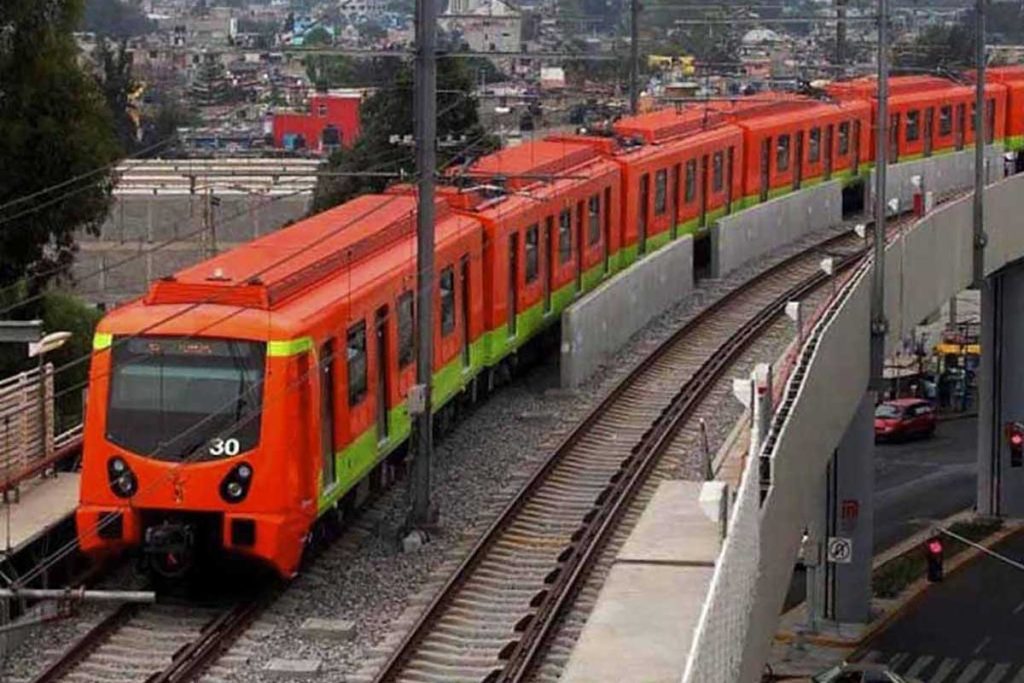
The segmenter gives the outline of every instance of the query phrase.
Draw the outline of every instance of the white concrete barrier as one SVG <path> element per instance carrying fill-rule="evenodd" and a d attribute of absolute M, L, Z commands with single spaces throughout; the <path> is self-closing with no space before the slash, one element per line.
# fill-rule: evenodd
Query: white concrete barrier
<path fill-rule="evenodd" d="M 712 226 L 710 235 L 712 260 L 711 272 L 714 277 L 722 277 L 739 267 L 780 247 L 792 243 L 810 232 L 839 224 L 842 219 L 842 187 L 840 181 L 833 181 L 783 196 L 721 218 Z"/>
<path fill-rule="evenodd" d="M 693 244 L 691 236 L 685 236 L 642 259 L 630 268 L 617 274 L 565 310 L 562 315 L 562 337 L 560 367 L 562 387 L 576 387 L 586 381 L 601 365 L 605 363 L 638 331 L 650 321 L 677 303 L 693 290 Z"/>

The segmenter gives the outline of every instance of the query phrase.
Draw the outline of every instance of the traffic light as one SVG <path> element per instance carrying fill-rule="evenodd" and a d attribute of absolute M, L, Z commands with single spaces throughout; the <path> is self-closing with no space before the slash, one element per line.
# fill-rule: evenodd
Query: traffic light
<path fill-rule="evenodd" d="M 943 578 L 943 548 L 942 543 L 939 537 L 935 536 L 928 541 L 925 546 L 927 562 L 927 577 L 929 582 L 940 582 Z"/>
<path fill-rule="evenodd" d="M 1024 424 L 1017 422 L 1009 422 L 1006 427 L 1006 434 L 1010 452 L 1010 466 L 1016 468 L 1024 466 Z"/>

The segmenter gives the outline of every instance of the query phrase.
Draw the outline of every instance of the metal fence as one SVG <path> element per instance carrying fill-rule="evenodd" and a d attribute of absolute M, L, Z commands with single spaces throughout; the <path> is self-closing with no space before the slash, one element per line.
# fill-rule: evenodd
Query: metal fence
<path fill-rule="evenodd" d="M 749 459 L 743 473 L 727 529 L 727 534 L 715 568 L 708 596 L 704 604 L 683 677 L 683 683 L 734 683 L 738 678 L 757 581 L 760 549 L 759 498 L 760 491 L 756 458 Z"/>
<path fill-rule="evenodd" d="M 48 363 L 45 367 L 22 373 L 0 381 L 0 484 L 18 477 L 20 473 L 53 456 L 55 450 L 53 396 L 53 367 Z"/>

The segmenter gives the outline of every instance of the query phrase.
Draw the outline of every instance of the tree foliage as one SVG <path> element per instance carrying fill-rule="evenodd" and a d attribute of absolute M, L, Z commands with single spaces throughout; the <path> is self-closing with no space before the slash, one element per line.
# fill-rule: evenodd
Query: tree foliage
<path fill-rule="evenodd" d="M 974 55 L 975 47 L 974 32 L 968 23 L 964 22 L 950 27 L 940 26 L 929 27 L 919 34 L 915 40 L 895 46 L 893 52 L 893 63 L 896 68 L 923 69 L 933 70 L 939 68 L 960 69 L 974 66 Z"/>
<path fill-rule="evenodd" d="M 378 79 L 390 83 L 365 100 L 360 111 L 362 130 L 353 147 L 340 150 L 330 157 L 327 170 L 355 174 L 376 171 L 402 172 L 411 176 L 415 171 L 414 149 L 410 146 L 391 144 L 391 136 L 413 135 L 413 73 L 410 64 L 393 60 L 380 60 Z M 496 148 L 495 140 L 485 132 L 478 119 L 478 103 L 473 94 L 473 77 L 461 60 L 443 59 L 438 61 L 437 132 L 439 139 L 466 137 L 466 145 L 441 146 L 438 155 L 439 164 L 446 165 L 467 154 L 483 154 Z M 322 211 L 361 194 L 382 191 L 393 179 L 366 175 L 319 178 L 314 197 L 314 211 Z"/>
<path fill-rule="evenodd" d="M 119 38 L 125 38 L 148 33 L 154 30 L 156 25 L 135 6 L 127 4 L 121 0 L 87 0 L 85 7 L 83 23 L 83 29 L 101 35 Z"/>
<path fill-rule="evenodd" d="M 132 64 L 127 52 L 127 41 L 123 40 L 115 47 L 105 38 L 100 38 L 95 57 L 98 69 L 98 82 L 113 119 L 114 129 L 122 151 L 129 153 L 136 149 L 138 142 L 138 128 L 134 117 L 131 97 L 138 85 L 132 75 Z"/>
<path fill-rule="evenodd" d="M 3 0 L 0 4 L 0 198 L 0 207 L 19 199 L 0 211 L 0 286 L 7 285 L 29 273 L 69 267 L 74 253 L 74 231 L 80 227 L 93 231 L 107 214 L 112 178 L 109 172 L 93 173 L 114 161 L 119 154 L 111 117 L 97 84 L 77 63 L 77 48 L 72 34 L 82 18 L 82 0 Z M 19 201 L 24 197 L 78 177 L 83 178 L 35 200 Z M 43 283 L 37 280 L 32 287 L 39 288 Z"/>

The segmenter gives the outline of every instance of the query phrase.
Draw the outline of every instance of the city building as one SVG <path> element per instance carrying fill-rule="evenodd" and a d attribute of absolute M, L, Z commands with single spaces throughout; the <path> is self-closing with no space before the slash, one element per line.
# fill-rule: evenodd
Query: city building
<path fill-rule="evenodd" d="M 272 134 L 275 148 L 293 151 L 306 150 L 321 154 L 328 154 L 342 146 L 349 146 L 358 135 L 360 126 L 359 109 L 363 95 L 362 90 L 334 90 L 324 93 L 316 93 L 310 99 L 308 112 L 275 112 L 272 116 Z"/>

